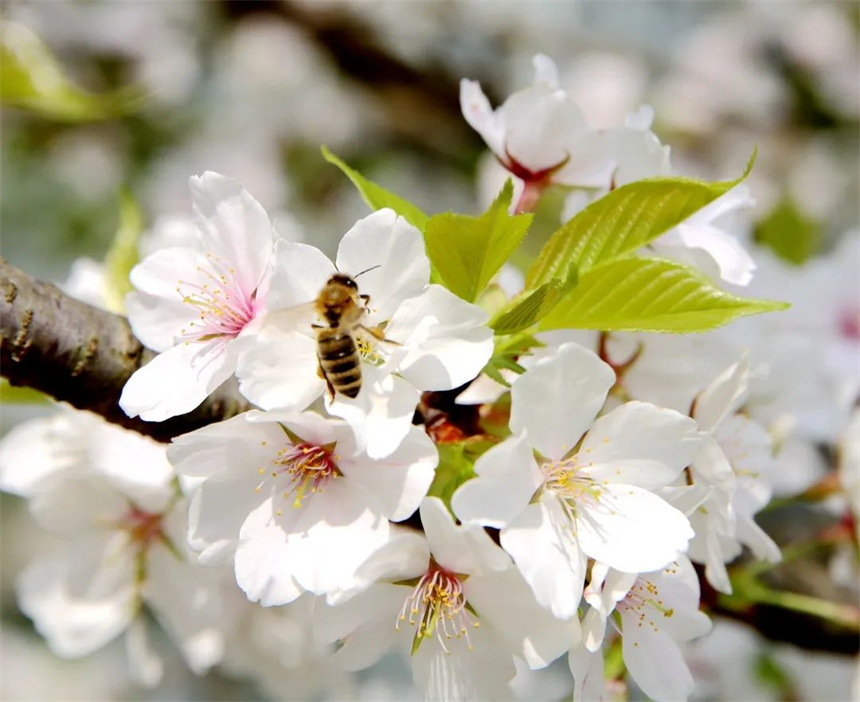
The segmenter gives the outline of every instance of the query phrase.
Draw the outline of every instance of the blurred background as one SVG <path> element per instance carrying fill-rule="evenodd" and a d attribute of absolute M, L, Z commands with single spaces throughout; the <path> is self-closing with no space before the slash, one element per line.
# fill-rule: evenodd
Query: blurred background
<path fill-rule="evenodd" d="M 101 260 L 119 228 L 122 193 L 137 203 L 144 228 L 158 227 L 160 218 L 189 214 L 188 176 L 212 169 L 240 180 L 273 216 L 280 231 L 332 253 L 343 232 L 368 211 L 347 179 L 319 156 L 323 144 L 359 171 L 429 211 L 479 212 L 491 195 L 479 185 L 485 145 L 461 117 L 457 87 L 462 77 L 479 79 L 494 105 L 532 81 L 531 56 L 544 52 L 558 63 L 562 86 L 576 98 L 591 127 L 614 126 L 645 102 L 655 109 L 654 131 L 671 148 L 675 170 L 686 175 L 720 179 L 737 177 L 755 145 L 760 155 L 748 183 L 757 202 L 751 218 L 757 239 L 767 243 L 775 231 L 791 231 L 803 250 L 788 252 L 799 260 L 830 252 L 844 233 L 858 226 L 860 79 L 860 5 L 852 2 L 631 1 L 499 2 L 480 0 L 441 0 L 417 2 L 184 0 L 180 2 L 90 1 L 4 2 L 3 35 L 0 224 L 3 257 L 34 276 L 62 281 L 80 255 Z M 37 546 L 22 505 L 4 495 L 2 571 L 3 699 L 278 699 L 278 691 L 253 689 L 239 680 L 196 680 L 176 662 L 163 687 L 151 692 L 124 682 L 122 654 L 110 648 L 80 663 L 55 660 L 15 606 L 14 577 Z M 856 664 L 849 644 L 841 654 L 800 654 L 796 648 L 766 642 L 749 628 L 727 623 L 701 645 L 701 666 L 707 667 L 716 647 L 770 663 L 754 668 L 739 695 L 755 693 L 757 699 L 844 699 Z M 727 672 L 722 687 L 701 690 L 700 699 L 730 699 L 725 684 L 740 681 Z M 4 426 L 41 410 L 4 408 Z M 367 687 L 363 699 L 398 698 L 398 694 Z M 21 97 L 21 80 L 42 97 Z M 803 673 L 785 679 L 783 672 L 803 665 Z"/>

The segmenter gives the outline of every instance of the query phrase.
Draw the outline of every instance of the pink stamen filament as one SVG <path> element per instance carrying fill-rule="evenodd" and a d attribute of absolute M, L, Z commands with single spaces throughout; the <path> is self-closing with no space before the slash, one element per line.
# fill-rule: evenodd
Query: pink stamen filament
<path fill-rule="evenodd" d="M 205 282 L 192 282 L 180 280 L 176 289 L 185 303 L 192 305 L 199 310 L 199 320 L 190 323 L 189 327 L 181 330 L 181 334 L 185 341 L 204 341 L 220 337 L 236 337 L 255 315 L 255 297 L 244 293 L 235 280 L 235 268 L 226 268 L 226 273 L 218 271 L 223 268 L 220 259 L 210 257 L 215 271 L 197 267 Z"/>
<path fill-rule="evenodd" d="M 270 477 L 286 476 L 287 486 L 283 493 L 284 498 L 294 496 L 294 507 L 299 507 L 308 494 L 321 492 L 328 481 L 335 479 L 341 474 L 333 454 L 324 448 L 310 443 L 301 443 L 287 445 L 279 451 L 270 470 Z M 262 482 L 256 489 L 261 490 Z M 261 474 L 266 469 L 260 469 Z"/>
<path fill-rule="evenodd" d="M 396 628 L 400 629 L 400 623 L 408 620 L 411 626 L 419 625 L 415 634 L 415 641 L 435 635 L 445 653 L 451 654 L 444 641 L 465 638 L 469 650 L 473 649 L 468 628 L 477 628 L 480 624 L 466 607 L 466 600 L 458 576 L 443 569 L 431 561 L 430 566 L 405 601 L 398 617 Z"/>

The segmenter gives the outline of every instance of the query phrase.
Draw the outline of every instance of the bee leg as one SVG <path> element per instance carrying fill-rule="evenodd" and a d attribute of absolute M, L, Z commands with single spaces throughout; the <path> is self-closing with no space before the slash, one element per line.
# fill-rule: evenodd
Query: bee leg
<path fill-rule="evenodd" d="M 335 389 L 329 379 L 325 374 L 322 368 L 321 364 L 318 359 L 318 367 L 317 371 L 319 377 L 325 381 L 326 386 L 329 396 L 331 402 L 333 402 L 335 398 Z"/>
<path fill-rule="evenodd" d="M 378 340 L 395 346 L 403 346 L 398 342 L 394 341 L 385 337 L 384 330 L 378 326 L 372 327 L 364 327 L 363 324 L 360 328 Z"/>

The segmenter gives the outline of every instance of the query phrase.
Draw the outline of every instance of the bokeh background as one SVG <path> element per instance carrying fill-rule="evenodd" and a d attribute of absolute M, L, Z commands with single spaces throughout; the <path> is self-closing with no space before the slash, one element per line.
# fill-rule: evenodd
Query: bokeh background
<path fill-rule="evenodd" d="M 858 225 L 860 81 L 860 5 L 854 2 L 629 1 L 499 2 L 484 0 L 443 0 L 416 2 L 183 0 L 171 1 L 4 2 L 4 44 L 24 48 L 29 68 L 51 80 L 56 68 L 87 97 L 75 109 L 44 105 L 3 108 L 0 140 L 2 256 L 35 276 L 62 282 L 76 257 L 102 259 L 119 226 L 122 193 L 137 202 L 145 228 L 189 212 L 188 177 L 210 169 L 239 179 L 276 219 L 278 228 L 332 253 L 339 238 L 367 210 L 347 179 L 319 156 L 323 144 L 368 176 L 429 211 L 478 212 L 491 195 L 481 181 L 484 144 L 461 117 L 457 92 L 460 77 L 479 79 L 494 104 L 532 80 L 531 56 L 544 52 L 559 64 L 562 85 L 576 97 L 591 127 L 611 126 L 645 102 L 655 109 L 655 133 L 672 148 L 673 164 L 683 174 L 712 178 L 735 178 L 757 145 L 759 158 L 748 182 L 756 199 L 751 224 L 761 241 L 787 229 L 812 254 L 826 254 L 845 232 Z M 196 680 L 176 662 L 159 690 L 141 690 L 125 683 L 123 651 L 110 648 L 80 663 L 55 660 L 15 606 L 14 577 L 40 543 L 22 505 L 4 495 L 2 567 L 2 699 L 260 699 L 290 697 L 276 682 L 262 690 L 225 675 Z M 700 690 L 700 699 L 847 699 L 857 652 L 811 653 L 767 641 L 742 624 L 726 623 L 700 645 L 701 667 L 723 659 L 730 661 L 720 687 Z M 3 407 L 3 427 L 43 409 Z M 398 694 L 368 686 L 360 691 L 363 699 L 398 699 Z"/>

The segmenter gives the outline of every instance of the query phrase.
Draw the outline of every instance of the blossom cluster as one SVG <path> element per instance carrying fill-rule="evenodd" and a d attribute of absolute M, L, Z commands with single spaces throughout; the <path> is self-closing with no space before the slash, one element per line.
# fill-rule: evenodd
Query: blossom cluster
<path fill-rule="evenodd" d="M 498 350 L 513 333 L 499 333 L 499 315 L 520 299 L 517 283 L 499 303 L 504 277 L 518 274 L 499 265 L 491 294 L 465 299 L 429 254 L 423 229 L 395 201 L 362 218 L 342 237 L 334 262 L 316 247 L 280 235 L 262 206 L 235 180 L 209 171 L 190 180 L 194 215 L 132 269 L 125 309 L 134 335 L 159 354 L 129 379 L 119 403 L 128 416 L 159 422 L 193 410 L 224 383 L 233 383 L 254 409 L 160 444 L 67 408 L 14 429 L 0 446 L 1 489 L 27 498 L 35 519 L 63 542 L 57 554 L 33 562 L 18 579 L 19 604 L 59 656 L 83 657 L 124 633 L 135 680 L 156 685 L 163 669 L 150 644 L 144 610 L 151 611 L 196 674 L 214 667 L 278 684 L 298 678 L 296 699 L 337 689 L 347 673 L 368 669 L 388 655 L 406 659 L 425 699 L 495 700 L 515 697 L 516 682 L 567 657 L 575 700 L 607 699 L 618 680 L 607 678 L 605 657 L 621 656 L 630 680 L 653 700 L 687 699 L 695 686 L 685 655 L 687 643 L 709 632 L 711 621 L 701 609 L 700 575 L 716 592 L 733 592 L 728 566 L 747 548 L 756 559 L 778 562 L 781 549 L 754 520 L 779 486 L 775 457 L 788 446 L 841 438 L 860 388 L 856 364 L 860 310 L 841 289 L 829 306 L 804 320 L 802 295 L 791 322 L 753 318 L 698 337 L 645 334 L 591 326 L 545 329 L 531 324 L 513 361 Z M 653 133 L 647 107 L 612 129 L 590 130 L 547 57 L 537 56 L 534 82 L 494 110 L 476 82 L 462 81 L 463 116 L 483 137 L 505 175 L 513 180 L 510 221 L 534 209 L 547 188 L 568 192 L 563 219 L 571 221 L 607 195 L 649 176 L 672 176 L 668 150 Z M 641 249 L 700 269 L 712 283 L 785 295 L 784 277 L 834 275 L 831 266 L 791 272 L 728 230 L 723 223 L 752 202 L 746 185 L 737 183 Z M 816 325 L 828 359 L 800 406 L 792 401 L 785 349 L 802 324 Z M 842 480 L 850 487 L 860 473 L 857 446 L 845 440 Z M 333 330 L 348 340 L 334 358 L 324 341 Z M 344 308 L 325 307 L 326 290 L 345 295 Z M 348 393 L 339 376 L 348 375 L 357 391 Z"/>

